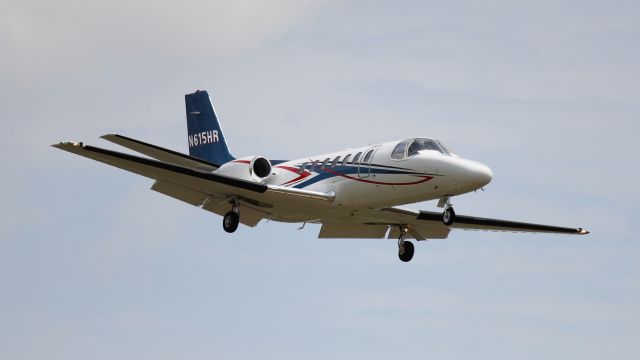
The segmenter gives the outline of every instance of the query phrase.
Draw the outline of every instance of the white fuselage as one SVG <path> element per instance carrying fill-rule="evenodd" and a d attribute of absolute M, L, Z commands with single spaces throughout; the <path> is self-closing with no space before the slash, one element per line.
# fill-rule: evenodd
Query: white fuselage
<path fill-rule="evenodd" d="M 335 212 L 336 216 L 359 209 L 373 209 L 400 205 L 458 195 L 476 190 L 488 184 L 492 178 L 492 173 L 489 167 L 478 162 L 462 158 L 447 151 L 424 149 L 412 152 L 410 146 L 406 146 L 403 152 L 398 151 L 401 142 L 396 141 L 387 143 L 323 154 L 274 164 L 271 169 L 271 174 L 263 180 L 265 184 L 282 186 L 327 193 L 335 194 L 334 201 L 317 210 L 326 217 Z M 299 209 L 294 206 L 288 211 L 282 208 L 278 210 L 281 216 L 273 220 L 288 221 L 304 221 L 311 220 L 306 209 Z M 249 160 L 238 159 L 225 168 L 225 173 L 234 168 L 238 170 L 249 166 Z M 422 141 L 433 141 L 427 138 Z"/>

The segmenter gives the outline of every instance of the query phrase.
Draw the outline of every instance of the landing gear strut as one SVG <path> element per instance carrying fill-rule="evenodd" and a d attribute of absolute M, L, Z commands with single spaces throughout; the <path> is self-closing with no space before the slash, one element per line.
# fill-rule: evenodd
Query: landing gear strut
<path fill-rule="evenodd" d="M 413 243 L 405 240 L 404 237 L 406 233 L 406 228 L 401 227 L 400 231 L 400 235 L 398 241 L 398 256 L 401 261 L 405 262 L 409 262 L 413 257 L 415 249 Z"/>
<path fill-rule="evenodd" d="M 223 228 L 226 232 L 231 233 L 235 232 L 239 224 L 239 205 L 237 201 L 233 200 L 232 203 L 232 210 L 226 213 L 223 219 Z"/>

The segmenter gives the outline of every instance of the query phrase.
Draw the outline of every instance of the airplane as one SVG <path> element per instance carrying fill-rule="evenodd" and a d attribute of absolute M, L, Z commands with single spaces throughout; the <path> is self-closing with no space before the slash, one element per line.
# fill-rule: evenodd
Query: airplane
<path fill-rule="evenodd" d="M 590 233 L 586 229 L 535 224 L 455 214 L 451 201 L 452 197 L 482 189 L 493 179 L 492 169 L 482 163 L 463 158 L 439 140 L 428 137 L 415 137 L 290 160 L 272 160 L 260 155 L 237 158 L 231 154 L 208 92 L 200 89 L 185 96 L 189 155 L 116 134 L 107 134 L 101 138 L 146 156 L 137 156 L 87 145 L 81 142 L 61 142 L 53 146 L 154 180 L 152 190 L 222 216 L 223 230 L 231 234 L 242 224 L 254 228 L 262 219 L 291 223 L 302 223 L 301 230 L 308 223 L 322 224 L 318 238 L 380 238 L 397 239 L 399 260 L 409 263 L 416 249 L 410 240 L 446 239 L 451 229 L 583 235 Z M 412 210 L 400 206 L 435 199 L 442 212 Z"/>

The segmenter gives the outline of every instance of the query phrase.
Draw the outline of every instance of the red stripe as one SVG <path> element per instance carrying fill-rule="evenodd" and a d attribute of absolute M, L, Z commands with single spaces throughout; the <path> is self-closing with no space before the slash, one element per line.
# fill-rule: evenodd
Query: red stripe
<path fill-rule="evenodd" d="M 298 173 L 300 169 L 295 167 L 286 166 L 276 165 L 278 166 L 274 166 L 274 167 L 283 169 L 296 173 Z"/>
<path fill-rule="evenodd" d="M 286 166 L 276 166 L 274 167 L 284 169 L 298 174 L 300 175 L 292 180 L 291 180 L 280 185 L 282 186 L 290 184 L 301 180 L 311 175 L 311 173 L 307 171 L 305 171 L 301 174 L 299 174 L 299 168 L 292 167 Z"/>
<path fill-rule="evenodd" d="M 370 180 L 359 178 L 352 177 L 326 168 L 323 170 L 333 174 L 353 180 L 368 183 L 383 185 L 391 185 L 395 186 L 412 185 L 423 183 L 432 179 L 432 176 L 418 176 L 421 180 L 410 182 L 396 183 L 382 182 Z"/>

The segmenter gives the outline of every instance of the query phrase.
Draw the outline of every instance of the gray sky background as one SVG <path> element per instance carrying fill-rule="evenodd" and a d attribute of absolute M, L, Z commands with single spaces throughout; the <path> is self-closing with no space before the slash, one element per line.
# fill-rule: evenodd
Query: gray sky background
<path fill-rule="evenodd" d="M 640 215 L 637 160 L 640 107 L 640 7 L 638 1 L 241 1 L 0 1 L 0 100 L 2 185 L 0 193 L 0 359 L 225 358 L 301 359 L 418 357 L 444 359 L 637 358 L 640 341 L 640 248 L 635 227 Z M 454 200 L 459 213 L 590 228 L 589 237 L 453 232 L 448 240 L 419 243 L 412 263 L 398 262 L 394 240 L 318 240 L 315 225 L 298 232 L 296 224 L 265 223 L 227 236 L 218 217 L 148 190 L 151 181 L 48 147 L 60 140 L 79 140 L 113 149 L 97 137 L 113 131 L 185 152 L 187 148 L 183 95 L 196 89 L 209 89 L 234 154 L 289 158 L 419 135 L 439 137 L 462 155 L 489 164 L 496 175 L 486 191 Z M 434 202 L 413 205 L 433 210 Z"/>

